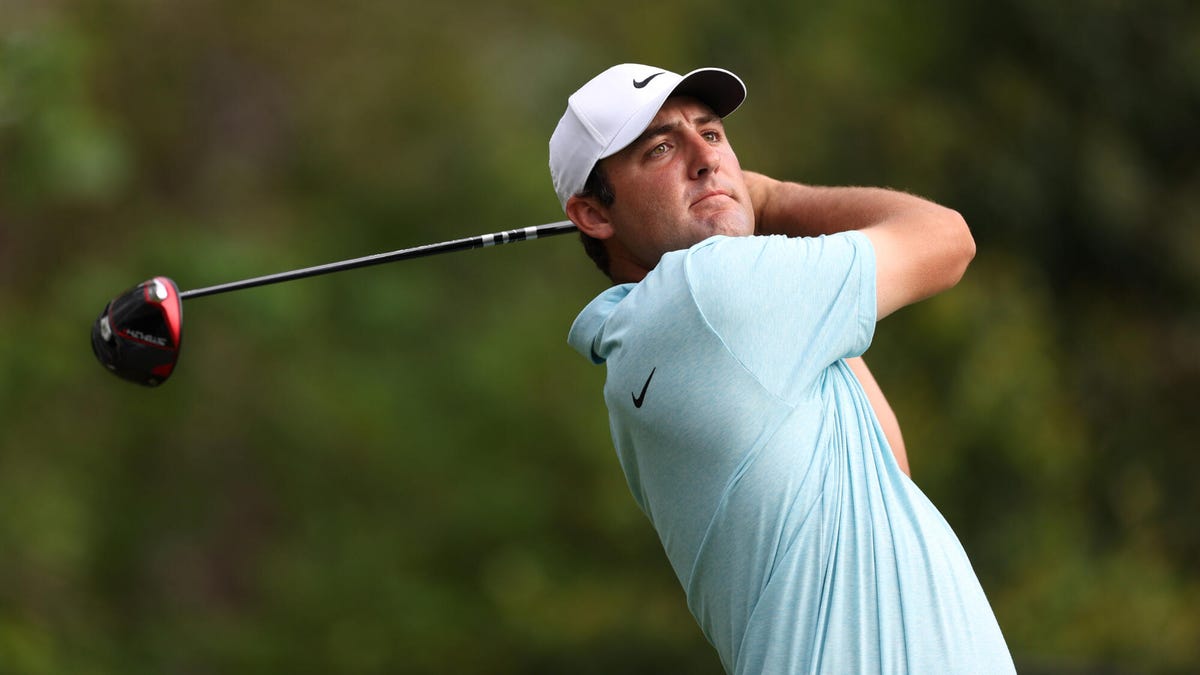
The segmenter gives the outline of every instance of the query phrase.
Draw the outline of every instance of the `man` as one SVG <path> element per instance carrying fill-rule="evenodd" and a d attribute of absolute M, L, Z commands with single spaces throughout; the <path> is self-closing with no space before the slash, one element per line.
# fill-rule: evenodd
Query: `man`
<path fill-rule="evenodd" d="M 583 355 L 608 367 L 604 392 L 614 444 L 634 498 L 653 523 L 698 623 L 730 673 L 972 673 L 1013 672 L 1013 664 L 993 613 L 959 541 L 940 514 L 908 478 L 903 442 L 893 412 L 861 359 L 882 316 L 956 285 L 974 254 L 974 240 L 958 213 L 907 194 L 869 188 L 819 188 L 778 181 L 741 169 L 721 122 L 746 97 L 743 82 L 727 70 L 701 69 L 682 76 L 660 68 L 626 63 L 603 72 L 574 93 L 550 141 L 550 168 L 557 195 L 595 261 L 616 284 L 586 306 L 570 330 L 569 341 Z"/>

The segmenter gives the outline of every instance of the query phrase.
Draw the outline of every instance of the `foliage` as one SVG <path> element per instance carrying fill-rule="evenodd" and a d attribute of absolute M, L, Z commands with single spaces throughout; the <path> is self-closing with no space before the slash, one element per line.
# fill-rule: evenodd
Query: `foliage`
<path fill-rule="evenodd" d="M 603 375 L 564 344 L 571 318 L 604 284 L 570 237 L 406 263 L 188 302 L 184 356 L 171 383 L 151 392 L 115 381 L 94 364 L 84 333 L 106 300 L 143 278 L 167 273 L 184 288 L 561 218 L 546 172 L 545 144 L 569 91 L 612 62 L 729 66 L 749 83 L 750 99 L 728 124 L 744 166 L 809 183 L 886 185 L 922 194 L 963 211 L 979 242 L 978 259 L 959 288 L 882 322 L 868 359 L 901 418 L 916 478 L 964 540 L 1023 672 L 1173 672 L 1200 669 L 1200 544 L 1196 413 L 1200 400 L 1200 7 L 1180 0 L 1136 4 L 1111 0 L 884 3 L 554 3 L 213 3 L 72 0 L 0 6 L 0 579 L 0 671 L 17 673 L 308 672 L 368 673 L 719 672 L 648 525 L 631 501 L 611 451 L 600 393 Z"/>

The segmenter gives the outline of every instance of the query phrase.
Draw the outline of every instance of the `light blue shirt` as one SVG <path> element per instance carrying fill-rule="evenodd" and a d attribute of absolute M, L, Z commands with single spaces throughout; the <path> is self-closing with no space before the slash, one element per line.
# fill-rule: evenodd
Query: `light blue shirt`
<path fill-rule="evenodd" d="M 688 606 L 729 673 L 1011 673 L 1014 665 L 991 609 L 960 542 L 939 512 L 898 466 L 866 396 L 844 359 L 863 354 L 871 343 L 876 317 L 874 252 L 869 240 L 858 231 L 816 238 L 713 237 L 685 251 L 668 253 L 641 283 L 614 286 L 598 296 L 580 314 L 569 332 L 569 344 L 594 362 L 607 364 L 605 395 L 615 449 L 635 500 L 651 521 L 688 599 Z"/>

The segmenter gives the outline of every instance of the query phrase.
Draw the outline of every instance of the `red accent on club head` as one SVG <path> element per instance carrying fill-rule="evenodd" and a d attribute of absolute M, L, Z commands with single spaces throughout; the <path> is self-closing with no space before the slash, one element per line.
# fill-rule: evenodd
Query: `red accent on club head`
<path fill-rule="evenodd" d="M 165 380 L 173 372 L 174 362 L 153 367 L 150 372 L 154 375 L 161 377 Z"/>
<path fill-rule="evenodd" d="M 160 282 L 167 290 L 168 297 L 161 302 L 171 334 L 173 344 L 178 348 L 180 343 L 182 315 L 181 302 L 176 284 L 170 279 L 164 276 L 159 276 L 154 279 Z"/>

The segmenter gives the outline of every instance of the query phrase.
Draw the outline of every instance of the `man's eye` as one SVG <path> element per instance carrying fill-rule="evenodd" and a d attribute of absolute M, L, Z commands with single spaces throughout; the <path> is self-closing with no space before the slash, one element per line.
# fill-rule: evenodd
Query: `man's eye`
<path fill-rule="evenodd" d="M 719 140 L 720 136 L 716 131 L 707 131 L 703 133 L 703 137 L 707 140 L 711 142 L 715 142 Z"/>
<path fill-rule="evenodd" d="M 668 147 L 666 143 L 661 143 L 650 150 L 650 156 L 659 156 L 663 154 L 667 151 Z"/>

